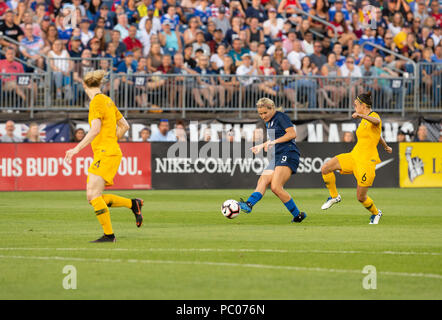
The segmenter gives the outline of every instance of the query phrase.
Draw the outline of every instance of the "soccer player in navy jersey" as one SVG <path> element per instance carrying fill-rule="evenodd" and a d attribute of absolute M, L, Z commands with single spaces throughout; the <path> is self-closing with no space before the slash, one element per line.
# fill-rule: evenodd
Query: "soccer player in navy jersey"
<path fill-rule="evenodd" d="M 302 222 L 307 216 L 305 212 L 300 212 L 293 199 L 289 193 L 284 188 L 285 183 L 288 181 L 292 174 L 296 173 L 299 164 L 300 152 L 295 142 L 296 132 L 288 116 L 282 112 L 277 111 L 274 103 L 271 99 L 265 98 L 261 98 L 256 104 L 259 116 L 266 124 L 268 139 L 265 143 L 257 145 L 251 149 L 254 154 L 257 154 L 263 150 L 272 153 L 269 165 L 264 170 L 258 181 L 255 191 L 250 196 L 246 202 L 241 199 L 239 203 L 242 211 L 246 213 L 250 213 L 254 205 L 261 200 L 269 185 L 272 191 L 284 204 L 288 210 L 293 216 L 292 222 Z"/>

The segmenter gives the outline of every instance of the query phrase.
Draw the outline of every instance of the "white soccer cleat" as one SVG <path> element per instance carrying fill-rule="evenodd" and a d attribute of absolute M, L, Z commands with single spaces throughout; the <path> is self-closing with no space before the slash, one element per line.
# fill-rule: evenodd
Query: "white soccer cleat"
<path fill-rule="evenodd" d="M 368 224 L 378 224 L 380 219 L 381 219 L 382 215 L 382 214 L 381 210 L 378 210 L 378 214 L 376 215 L 372 215 L 370 218 L 370 223 Z"/>
<path fill-rule="evenodd" d="M 330 197 L 327 200 L 322 206 L 321 209 L 324 210 L 328 209 L 333 205 L 341 201 L 341 197 L 339 194 L 338 196 L 334 198 Z"/>

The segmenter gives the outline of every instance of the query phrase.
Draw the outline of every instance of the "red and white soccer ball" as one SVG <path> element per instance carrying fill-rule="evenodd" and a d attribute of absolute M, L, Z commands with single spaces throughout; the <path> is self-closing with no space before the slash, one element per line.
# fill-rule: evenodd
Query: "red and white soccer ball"
<path fill-rule="evenodd" d="M 223 204 L 221 210 L 222 213 L 226 218 L 231 219 L 235 218 L 236 217 L 240 214 L 240 208 L 239 203 L 235 200 L 226 200 Z"/>

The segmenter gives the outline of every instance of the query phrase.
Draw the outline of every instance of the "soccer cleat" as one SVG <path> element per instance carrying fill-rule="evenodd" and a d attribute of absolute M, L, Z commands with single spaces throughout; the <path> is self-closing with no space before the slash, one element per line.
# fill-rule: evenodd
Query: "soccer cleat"
<path fill-rule="evenodd" d="M 341 201 L 341 197 L 339 194 L 336 198 L 328 197 L 327 201 L 321 206 L 321 209 L 324 210 L 329 209 L 332 205 Z"/>
<path fill-rule="evenodd" d="M 247 213 L 247 214 L 251 212 L 253 207 L 247 202 L 245 202 L 241 197 L 239 202 L 238 202 L 242 212 Z"/>
<path fill-rule="evenodd" d="M 116 242 L 116 238 L 114 234 L 108 235 L 104 234 L 103 236 L 96 240 L 92 241 L 89 242 L 92 243 L 101 243 L 110 242 L 114 243 Z"/>
<path fill-rule="evenodd" d="M 293 218 L 291 222 L 299 223 L 303 221 L 307 216 L 308 215 L 304 212 L 300 212 L 297 216 Z"/>
<path fill-rule="evenodd" d="M 136 220 L 136 224 L 138 228 L 142 226 L 143 220 L 142 212 L 141 212 L 144 201 L 141 199 L 132 199 L 132 205 L 131 209 L 133 212 L 135 216 Z"/>
<path fill-rule="evenodd" d="M 381 210 L 378 210 L 378 214 L 376 215 L 371 215 L 370 219 L 370 223 L 368 224 L 378 224 L 380 219 L 381 219 L 382 215 L 382 214 Z"/>

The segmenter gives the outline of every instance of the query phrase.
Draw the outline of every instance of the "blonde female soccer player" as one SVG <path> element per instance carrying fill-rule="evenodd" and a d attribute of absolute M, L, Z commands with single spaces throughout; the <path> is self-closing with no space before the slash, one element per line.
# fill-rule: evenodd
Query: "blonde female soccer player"
<path fill-rule="evenodd" d="M 323 179 L 329 191 L 330 196 L 321 208 L 325 210 L 331 207 L 332 205 L 341 201 L 341 197 L 337 191 L 334 171 L 339 170 L 341 174 L 353 174 L 357 181 L 357 199 L 367 210 L 371 212 L 370 224 L 378 224 L 382 214 L 381 210 L 378 210 L 373 201 L 367 194 L 369 189 L 372 185 L 375 177 L 375 169 L 376 165 L 380 160 L 377 149 L 379 141 L 389 154 L 392 150 L 381 136 L 382 123 L 380 117 L 377 113 L 372 111 L 372 104 L 371 91 L 358 96 L 354 102 L 355 110 L 351 117 L 355 119 L 360 118 L 362 119 L 356 131 L 357 143 L 351 152 L 340 154 L 325 162 L 322 168 L 322 173 Z"/>
<path fill-rule="evenodd" d="M 259 179 L 255 190 L 250 196 L 246 202 L 241 199 L 239 203 L 242 211 L 246 213 L 250 213 L 253 207 L 263 196 L 269 186 L 274 194 L 283 202 L 287 209 L 293 216 L 292 222 L 300 223 L 307 217 L 306 213 L 300 211 L 289 193 L 284 188 L 284 186 L 291 176 L 296 173 L 299 163 L 300 152 L 295 142 L 296 132 L 288 116 L 282 112 L 276 110 L 274 102 L 270 99 L 266 98 L 261 98 L 256 104 L 258 113 L 261 119 L 265 122 L 269 139 L 264 143 L 253 147 L 252 150 L 257 155 L 261 150 L 272 151 L 274 156 L 269 165 L 263 172 Z"/>
<path fill-rule="evenodd" d="M 107 73 L 102 70 L 96 70 L 86 74 L 83 79 L 83 86 L 86 93 L 90 99 L 88 121 L 90 126 L 90 130 L 84 138 L 73 148 L 66 151 L 65 160 L 70 163 L 74 155 L 91 143 L 94 156 L 93 162 L 88 170 L 87 187 L 87 199 L 94 209 L 97 218 L 102 226 L 104 233 L 103 237 L 91 242 L 115 242 L 116 239 L 113 231 L 108 207 L 126 207 L 131 209 L 135 216 L 137 228 L 141 226 L 143 221 L 141 210 L 144 201 L 140 199 L 130 199 L 111 194 L 102 194 L 106 186 L 110 186 L 114 184 L 113 179 L 119 167 L 122 156 L 122 153 L 117 141 L 128 131 L 129 125 L 110 98 L 102 93 L 100 89 L 104 77 Z"/>

